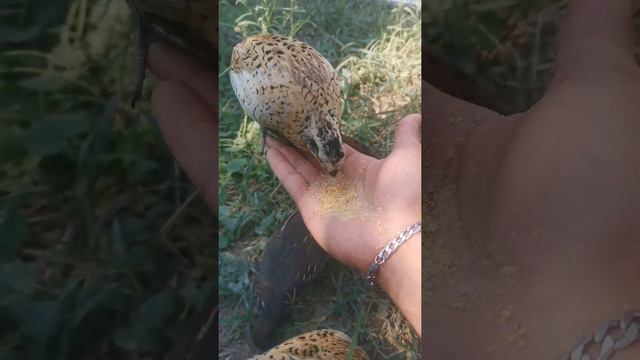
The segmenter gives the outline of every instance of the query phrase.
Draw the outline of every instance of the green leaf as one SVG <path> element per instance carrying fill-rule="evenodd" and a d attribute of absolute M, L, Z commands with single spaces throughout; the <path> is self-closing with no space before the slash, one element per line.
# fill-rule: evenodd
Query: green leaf
<path fill-rule="evenodd" d="M 208 294 L 212 291 L 213 287 L 211 283 L 198 283 L 194 281 L 189 281 L 184 285 L 180 291 L 180 294 L 184 302 L 188 304 L 196 309 L 200 309 L 205 301 Z"/>
<path fill-rule="evenodd" d="M 168 319 L 176 305 L 176 295 L 174 291 L 170 290 L 164 290 L 150 298 L 137 309 L 134 315 L 133 322 L 137 324 L 142 324 L 150 328 L 160 328 Z"/>
<path fill-rule="evenodd" d="M 23 158 L 27 153 L 24 143 L 25 139 L 25 132 L 18 128 L 3 128 L 2 132 L 0 132 L 0 162 L 5 163 Z"/>
<path fill-rule="evenodd" d="M 227 170 L 231 173 L 240 172 L 245 168 L 247 164 L 247 160 L 245 159 L 235 159 L 230 161 L 227 165 Z"/>
<path fill-rule="evenodd" d="M 231 214 L 231 209 L 227 206 L 221 206 L 219 209 L 219 224 L 231 232 L 235 232 L 239 222 L 239 218 Z"/>
<path fill-rule="evenodd" d="M 80 303 L 74 309 L 74 313 L 71 319 L 73 326 L 77 326 L 86 316 L 103 302 L 108 295 L 115 289 L 115 285 L 111 284 L 101 289 L 98 293 L 94 295 L 90 295 L 86 294 L 80 299 Z"/>
<path fill-rule="evenodd" d="M 0 26 L 0 34 L 2 38 L 8 42 L 12 42 L 17 43 L 28 41 L 33 39 L 39 35 L 43 27 L 39 24 L 36 24 L 27 29 L 23 30 L 19 30 L 15 28 L 7 26 Z"/>
<path fill-rule="evenodd" d="M 34 291 L 39 278 L 39 270 L 37 264 L 29 264 L 19 260 L 5 264 L 0 268 L 0 304 L 6 304 L 17 298 L 31 295 Z"/>
<path fill-rule="evenodd" d="M 18 211 L 12 210 L 8 214 L 4 221 L 0 222 L 0 259 L 8 259 L 13 257 L 17 252 L 27 237 L 28 227 L 26 220 L 23 217 Z"/>
<path fill-rule="evenodd" d="M 255 228 L 255 232 L 260 235 L 265 235 L 265 233 L 271 229 L 275 221 L 275 215 L 272 213 L 267 216 L 263 218 L 259 225 Z"/>
<path fill-rule="evenodd" d="M 159 167 L 157 163 L 149 159 L 140 156 L 135 158 L 132 164 L 128 168 L 131 176 L 133 180 L 138 180 L 142 179 L 147 175 Z"/>
<path fill-rule="evenodd" d="M 131 318 L 132 327 L 126 328 L 119 328 L 114 336 L 114 342 L 120 347 L 126 350 L 133 351 L 150 351 L 155 350 L 163 345 L 163 328 L 177 308 L 177 297 L 175 292 L 171 290 L 166 290 L 152 296 L 137 309 Z"/>
<path fill-rule="evenodd" d="M 33 342 L 39 345 L 44 344 L 52 337 L 56 335 L 63 319 L 62 304 L 56 301 L 23 301 L 12 304 L 10 311 L 10 315 L 15 322 L 19 325 L 21 331 Z"/>
<path fill-rule="evenodd" d="M 78 291 L 74 302 L 74 306 L 70 309 L 72 313 L 65 317 L 65 322 L 59 341 L 61 354 L 67 354 L 70 348 L 73 348 L 72 337 L 73 333 L 78 331 L 78 328 L 89 314 L 95 312 L 100 305 L 108 301 L 106 296 L 111 295 L 116 286 L 111 284 L 106 286 L 102 285 L 97 287 L 97 289 L 90 289 L 85 286 Z M 65 355 L 61 355 L 61 358 L 65 358 Z M 59 298 L 58 301 L 62 300 L 64 298 Z"/>
<path fill-rule="evenodd" d="M 220 249 L 224 249 L 229 246 L 230 241 L 228 236 L 223 234 L 224 233 L 220 233 L 219 236 L 219 244 L 218 244 Z"/>
<path fill-rule="evenodd" d="M 66 81 L 60 74 L 49 72 L 45 72 L 40 75 L 20 81 L 19 84 L 24 88 L 31 90 L 35 90 L 47 92 L 51 92 L 59 90 L 65 85 Z"/>
<path fill-rule="evenodd" d="M 88 119 L 83 114 L 77 113 L 69 113 L 52 116 L 47 119 L 35 123 L 29 131 L 28 140 L 28 147 L 33 154 L 40 155 L 49 155 L 61 151 L 65 146 L 68 139 L 88 131 L 89 127 Z"/>

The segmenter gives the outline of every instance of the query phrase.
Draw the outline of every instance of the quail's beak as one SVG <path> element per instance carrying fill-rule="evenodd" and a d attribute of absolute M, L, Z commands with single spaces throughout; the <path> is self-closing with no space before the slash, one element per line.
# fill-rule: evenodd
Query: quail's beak
<path fill-rule="evenodd" d="M 338 171 L 337 168 L 336 170 L 330 171 L 329 174 L 333 177 L 335 177 L 337 175 Z"/>

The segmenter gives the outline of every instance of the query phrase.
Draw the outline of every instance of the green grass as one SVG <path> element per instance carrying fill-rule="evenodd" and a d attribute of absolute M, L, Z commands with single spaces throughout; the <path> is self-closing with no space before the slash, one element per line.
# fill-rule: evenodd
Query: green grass
<path fill-rule="evenodd" d="M 152 118 L 146 101 L 140 102 L 138 112 L 128 109 L 128 96 L 134 73 L 134 40 L 131 20 L 124 1 L 80 0 L 43 1 L 6 0 L 0 6 L 0 186 L 0 359 L 158 359 L 167 357 L 208 294 L 212 294 L 217 286 L 215 236 L 216 224 L 210 213 L 168 151 Z"/>
<path fill-rule="evenodd" d="M 244 114 L 231 88 L 228 70 L 232 47 L 246 36 L 264 32 L 271 32 L 292 36 L 311 45 L 332 63 L 342 77 L 343 113 L 343 131 L 370 145 L 381 155 L 388 154 L 392 145 L 395 125 L 404 115 L 420 111 L 421 17 L 420 11 L 409 7 L 394 7 L 383 1 L 336 1 L 322 2 L 276 1 L 222 1 L 220 8 L 220 56 L 219 60 L 220 116 L 220 247 L 221 355 L 237 358 L 248 355 L 244 331 L 256 313 L 256 261 L 269 237 L 295 207 L 270 170 L 262 153 L 259 126 Z M 419 346 L 408 325 L 386 297 L 369 289 L 361 275 L 333 261 L 321 278 L 295 300 L 292 320 L 282 329 L 282 339 L 313 329 L 330 328 L 344 330 L 374 358 L 419 358 Z"/>

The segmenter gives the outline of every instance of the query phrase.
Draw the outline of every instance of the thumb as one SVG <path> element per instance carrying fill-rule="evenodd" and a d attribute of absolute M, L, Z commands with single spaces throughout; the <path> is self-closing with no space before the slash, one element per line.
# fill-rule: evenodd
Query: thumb
<path fill-rule="evenodd" d="M 606 68 L 637 69 L 634 57 L 635 39 L 634 27 L 632 19 L 640 4 L 640 1 L 632 0 L 601 1 L 597 0 L 575 0 L 570 2 L 567 17 L 561 29 L 558 37 L 556 75 L 562 78 L 576 73 L 582 75 L 601 71 Z"/>
<path fill-rule="evenodd" d="M 417 149 L 419 152 L 421 147 L 420 131 L 422 120 L 421 114 L 411 114 L 401 120 L 395 134 L 395 140 L 394 151 L 401 149 Z"/>

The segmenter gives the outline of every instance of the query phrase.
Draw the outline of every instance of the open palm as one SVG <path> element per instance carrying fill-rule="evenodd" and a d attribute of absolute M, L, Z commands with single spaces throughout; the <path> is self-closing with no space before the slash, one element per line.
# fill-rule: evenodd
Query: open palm
<path fill-rule="evenodd" d="M 318 198 L 312 189 L 314 184 L 325 173 L 293 149 L 269 138 L 267 143 L 268 147 L 267 158 L 274 172 L 298 206 L 308 228 L 316 240 L 327 252 L 340 261 L 363 271 L 369 266 L 377 253 L 394 237 L 408 226 L 420 220 L 421 178 L 421 146 L 419 133 L 421 124 L 421 116 L 413 115 L 402 120 L 396 133 L 396 141 L 393 151 L 386 159 L 378 160 L 362 154 L 345 144 L 345 160 L 342 170 L 345 181 L 362 189 L 356 200 L 357 204 L 351 204 L 359 214 L 348 216 L 338 213 L 324 213 L 317 210 L 326 199 Z"/>

